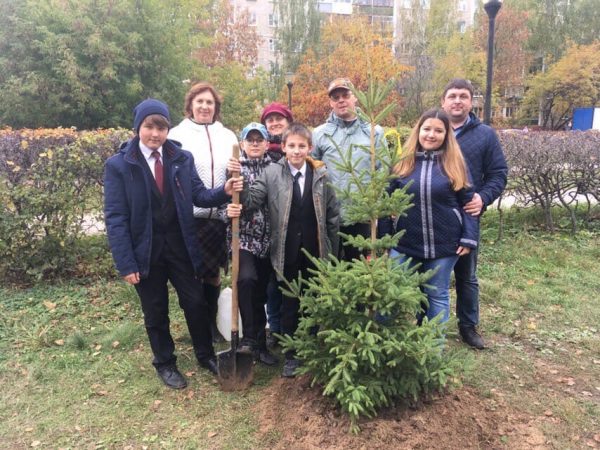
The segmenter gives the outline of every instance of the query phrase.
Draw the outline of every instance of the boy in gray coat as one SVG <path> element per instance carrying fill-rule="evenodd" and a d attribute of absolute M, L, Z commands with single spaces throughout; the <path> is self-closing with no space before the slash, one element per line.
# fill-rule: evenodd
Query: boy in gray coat
<path fill-rule="evenodd" d="M 322 163 L 314 160 L 308 156 L 312 148 L 312 134 L 303 124 L 292 123 L 282 138 L 282 149 L 286 157 L 275 164 L 268 166 L 249 188 L 245 186 L 242 196 L 242 203 L 248 211 L 268 204 L 271 233 L 270 258 L 281 285 L 285 280 L 291 281 L 297 278 L 300 273 L 305 280 L 309 275 L 308 270 L 311 265 L 302 248 L 312 256 L 321 258 L 337 253 L 339 222 L 339 209 L 334 190 L 330 184 Z M 281 333 L 287 335 L 293 335 L 298 325 L 299 315 L 299 299 L 283 296 L 281 315 Z M 282 376 L 293 377 L 296 369 L 300 365 L 293 352 L 287 351 Z M 239 216 L 241 207 L 234 205 L 228 205 L 228 217 Z"/>

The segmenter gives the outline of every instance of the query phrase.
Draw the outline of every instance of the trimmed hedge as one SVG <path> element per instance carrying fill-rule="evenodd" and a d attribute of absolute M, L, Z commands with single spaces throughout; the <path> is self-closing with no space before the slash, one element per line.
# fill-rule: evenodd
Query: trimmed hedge
<path fill-rule="evenodd" d="M 106 263 L 106 244 L 95 239 L 94 245 L 82 245 L 81 240 L 85 233 L 85 220 L 101 220 L 97 212 L 101 210 L 103 166 L 104 160 L 116 150 L 121 142 L 130 137 L 130 131 L 115 129 L 78 132 L 72 129 L 60 129 L 16 130 L 8 129 L 0 130 L 0 195 L 2 202 L 0 212 L 0 253 L 4 256 L 0 260 L 0 278 L 25 283 L 40 279 L 81 274 L 94 274 L 111 266 Z M 99 263 L 98 270 L 90 271 L 89 264 Z"/>
<path fill-rule="evenodd" d="M 510 167 L 508 187 L 502 197 L 513 196 L 517 206 L 538 206 L 543 210 L 546 224 L 549 231 L 554 231 L 555 227 L 552 214 L 552 208 L 558 206 L 565 209 L 569 214 L 573 234 L 578 230 L 576 211 L 585 211 L 584 219 L 587 223 L 591 218 L 592 207 L 597 204 L 600 198 L 600 131 L 534 132 L 509 131 L 500 133 L 500 138 Z"/>

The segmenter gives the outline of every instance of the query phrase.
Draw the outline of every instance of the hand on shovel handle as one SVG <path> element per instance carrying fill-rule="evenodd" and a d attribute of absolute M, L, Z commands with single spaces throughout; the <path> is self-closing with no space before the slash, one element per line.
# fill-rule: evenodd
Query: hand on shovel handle
<path fill-rule="evenodd" d="M 238 288 L 237 284 L 239 272 L 239 213 L 237 217 L 232 217 L 232 270 L 231 281 L 232 293 L 231 350 L 222 352 L 217 355 L 219 373 L 218 377 L 222 390 L 229 391 L 246 389 L 252 383 L 254 362 L 252 353 L 242 353 L 237 351 L 239 342 L 239 319 Z M 232 195 L 232 205 L 239 205 L 239 192 L 234 191 Z M 239 177 L 239 163 L 237 167 L 230 161 L 231 167 L 238 170 L 232 170 L 231 175 L 235 178 Z M 237 160 L 239 157 L 239 147 L 234 144 L 233 151 L 233 159 Z"/>

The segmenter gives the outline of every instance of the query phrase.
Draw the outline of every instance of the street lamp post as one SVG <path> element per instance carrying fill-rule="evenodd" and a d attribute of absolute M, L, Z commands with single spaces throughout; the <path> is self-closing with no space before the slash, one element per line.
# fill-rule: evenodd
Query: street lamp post
<path fill-rule="evenodd" d="M 485 100 L 484 109 L 484 123 L 489 125 L 491 117 L 491 97 L 493 73 L 493 47 L 494 43 L 495 21 L 496 16 L 502 5 L 501 0 L 489 0 L 483 5 L 489 19 L 488 42 L 487 67 L 487 79 Z"/>
<path fill-rule="evenodd" d="M 292 97 L 293 79 L 293 73 L 289 72 L 287 73 L 286 74 L 286 85 L 288 89 L 288 106 L 291 111 L 292 108 Z"/>

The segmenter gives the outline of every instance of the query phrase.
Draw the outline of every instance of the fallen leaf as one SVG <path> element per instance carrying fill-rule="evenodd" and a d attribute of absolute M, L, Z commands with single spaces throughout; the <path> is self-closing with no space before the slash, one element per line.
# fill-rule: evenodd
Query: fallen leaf
<path fill-rule="evenodd" d="M 550 373 L 554 375 L 557 374 L 558 374 L 559 371 L 555 369 L 553 369 L 549 371 Z"/>
<path fill-rule="evenodd" d="M 55 344 L 59 346 L 63 346 L 65 342 L 64 339 L 58 339 L 54 341 Z"/>
<path fill-rule="evenodd" d="M 28 432 L 32 432 L 34 429 L 33 427 L 29 427 L 24 429 L 26 430 L 24 431 Z"/>
<path fill-rule="evenodd" d="M 595 434 L 593 437 L 594 441 L 599 442 L 600 444 L 600 432 L 599 434 Z"/>
<path fill-rule="evenodd" d="M 98 344 L 93 348 L 97 351 L 101 350 L 102 346 L 101 344 Z"/>
<path fill-rule="evenodd" d="M 33 441 L 30 445 L 32 447 L 38 447 L 41 443 L 42 442 L 35 440 L 37 441 Z"/>
<path fill-rule="evenodd" d="M 196 374 L 195 373 L 194 371 L 188 371 L 184 373 L 187 377 L 191 377 Z"/>
<path fill-rule="evenodd" d="M 125 383 L 125 379 L 122 379 L 117 381 L 118 384 L 121 384 Z"/>
<path fill-rule="evenodd" d="M 51 302 L 47 300 L 43 301 L 44 306 L 50 311 L 54 310 L 56 307 L 57 306 L 56 303 Z"/>
<path fill-rule="evenodd" d="M 591 392 L 587 391 L 582 391 L 582 393 L 581 391 L 582 395 L 590 397 L 594 395 Z"/>
<path fill-rule="evenodd" d="M 152 404 L 151 408 L 153 411 L 157 411 L 160 406 L 162 402 L 161 400 L 154 400 L 153 405 Z"/>
<path fill-rule="evenodd" d="M 215 432 L 208 432 L 207 436 L 210 438 L 214 437 L 219 433 Z"/>
<path fill-rule="evenodd" d="M 120 342 L 118 341 L 114 341 L 113 343 L 112 341 L 112 346 L 113 348 L 117 348 L 120 344 Z"/>
<path fill-rule="evenodd" d="M 546 410 L 544 413 L 545 416 L 550 417 L 554 414 L 553 413 L 551 410 Z"/>
<path fill-rule="evenodd" d="M 534 285 L 535 283 L 535 281 L 530 279 L 530 280 L 527 281 L 527 284 L 530 285 Z"/>

